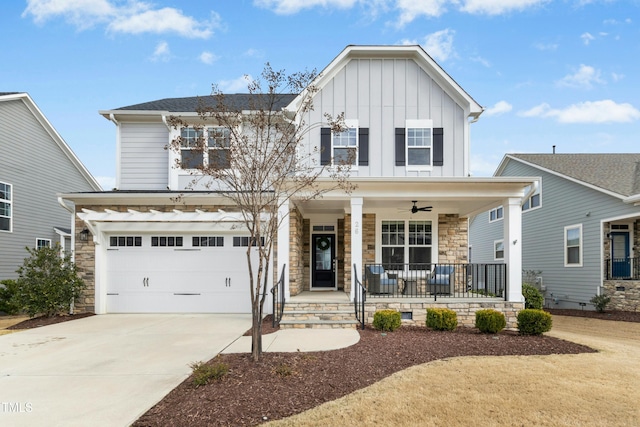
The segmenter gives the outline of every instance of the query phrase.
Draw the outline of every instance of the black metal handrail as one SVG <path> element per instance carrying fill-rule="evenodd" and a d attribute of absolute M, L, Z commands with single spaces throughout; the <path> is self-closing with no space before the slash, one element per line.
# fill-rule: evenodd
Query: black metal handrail
<path fill-rule="evenodd" d="M 360 281 L 358 277 L 357 267 L 355 262 L 353 266 L 354 281 L 355 287 L 354 292 L 354 306 L 356 319 L 360 322 L 360 328 L 364 330 L 365 328 L 365 309 L 366 295 L 367 291 Z"/>
<path fill-rule="evenodd" d="M 640 257 L 631 258 L 630 256 L 626 258 L 615 258 L 611 259 L 609 258 L 605 260 L 606 266 L 605 276 L 607 280 L 640 280 Z"/>
<path fill-rule="evenodd" d="M 463 298 L 469 299 L 484 298 L 496 298 L 507 299 L 507 265 L 502 263 L 489 264 L 436 263 L 412 263 L 408 264 L 364 264 L 364 286 L 371 297 L 416 298 Z"/>
<path fill-rule="evenodd" d="M 285 284 L 285 279 L 284 281 L 285 274 L 286 264 L 284 264 L 280 278 L 276 285 L 271 289 L 273 305 L 273 316 L 272 325 L 274 328 L 279 325 L 283 315 L 285 303 L 285 292 L 284 288 Z"/>

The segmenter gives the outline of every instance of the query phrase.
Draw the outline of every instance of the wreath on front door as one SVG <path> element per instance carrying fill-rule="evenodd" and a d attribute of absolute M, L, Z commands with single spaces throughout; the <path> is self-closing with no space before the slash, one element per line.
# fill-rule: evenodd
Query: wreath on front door
<path fill-rule="evenodd" d="M 331 240 L 327 237 L 320 237 L 322 238 L 318 238 L 316 242 L 317 248 L 323 251 L 329 249 L 331 244 L 330 241 Z"/>

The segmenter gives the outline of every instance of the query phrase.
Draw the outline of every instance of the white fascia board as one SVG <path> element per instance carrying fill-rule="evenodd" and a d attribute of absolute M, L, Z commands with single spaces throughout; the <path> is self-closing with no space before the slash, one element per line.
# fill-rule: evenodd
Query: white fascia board
<path fill-rule="evenodd" d="M 543 167 L 534 163 L 529 162 L 507 154 L 504 161 L 503 159 L 504 166 L 502 162 L 495 174 L 501 173 L 506 165 L 507 158 L 521 163 L 567 180 L 591 189 L 621 200 L 626 203 L 630 203 L 626 201 L 629 197 L 611 191 L 563 174 L 559 172 Z M 639 199 L 640 202 L 640 195 L 638 195 Z"/>
<path fill-rule="evenodd" d="M 94 190 L 98 191 L 102 190 L 101 186 L 79 159 L 70 147 L 55 129 L 35 103 L 28 93 L 19 93 L 0 97 L 0 101 L 21 100 L 44 129 L 67 157 L 77 169 L 87 182 Z"/>

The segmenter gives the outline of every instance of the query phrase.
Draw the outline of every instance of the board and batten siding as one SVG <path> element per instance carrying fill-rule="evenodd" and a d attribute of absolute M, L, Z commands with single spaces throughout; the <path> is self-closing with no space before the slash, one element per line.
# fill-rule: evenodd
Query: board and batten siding
<path fill-rule="evenodd" d="M 464 109 L 459 105 L 412 59 L 362 59 L 354 58 L 335 74 L 314 98 L 314 109 L 306 122 L 310 124 L 323 122 L 325 113 L 336 116 L 344 111 L 346 120 L 357 119 L 359 128 L 369 128 L 369 147 L 368 166 L 360 166 L 352 172 L 352 176 L 465 176 L 465 140 L 469 125 L 465 117 Z M 406 120 L 431 119 L 435 128 L 444 128 L 444 166 L 433 166 L 431 171 L 409 171 L 403 166 L 395 166 L 395 128 L 405 128 Z M 310 155 L 315 147 L 320 149 L 320 129 L 310 134 L 307 149 Z"/>
<path fill-rule="evenodd" d="M 89 183 L 37 119 L 21 99 L 0 102 L 0 151 L 2 155 L 0 162 L 0 182 L 12 184 L 12 215 L 13 223 L 12 232 L 0 232 L 0 280 L 17 278 L 16 268 L 22 266 L 24 258 L 28 256 L 25 247 L 35 247 L 37 238 L 50 239 L 54 245 L 59 241 L 59 235 L 54 231 L 54 227 L 70 229 L 72 219 L 70 213 L 58 204 L 56 193 L 72 192 L 95 191 Z"/>
<path fill-rule="evenodd" d="M 121 123 L 118 130 L 119 134 L 119 177 L 118 190 L 166 190 L 168 185 L 169 157 L 169 153 L 165 148 L 169 142 L 169 129 L 162 123 Z"/>
<path fill-rule="evenodd" d="M 510 159 L 501 176 L 541 176 L 541 208 L 523 212 L 522 220 L 523 260 L 523 269 L 540 271 L 547 290 L 546 297 L 550 299 L 555 298 L 559 301 L 554 307 L 578 308 L 578 303 L 582 302 L 587 303 L 596 293 L 602 278 L 602 249 L 601 220 L 626 215 L 637 214 L 637 207 L 623 203 L 620 199 L 566 179 Z M 583 250 L 583 267 L 564 267 L 564 227 L 582 224 Z"/>

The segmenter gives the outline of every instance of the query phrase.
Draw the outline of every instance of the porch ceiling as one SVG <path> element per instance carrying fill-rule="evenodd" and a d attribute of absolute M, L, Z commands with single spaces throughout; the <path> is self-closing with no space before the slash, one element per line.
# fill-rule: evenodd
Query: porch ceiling
<path fill-rule="evenodd" d="M 514 197 L 523 198 L 526 187 L 539 179 L 534 177 L 507 178 L 462 178 L 458 179 L 426 178 L 393 178 L 384 180 L 376 179 L 354 179 L 358 188 L 350 194 L 338 191 L 329 192 L 319 199 L 297 203 L 298 207 L 305 213 L 314 214 L 336 214 L 350 212 L 350 198 L 363 198 L 363 211 L 368 212 L 382 210 L 397 209 L 399 213 L 409 213 L 412 206 L 412 201 L 416 199 L 418 207 L 433 206 L 433 212 L 457 214 L 464 217 L 472 216 L 503 204 L 505 199 Z"/>

